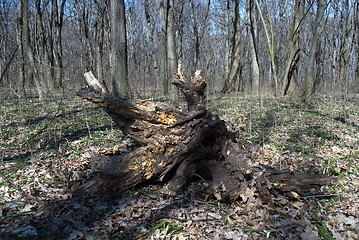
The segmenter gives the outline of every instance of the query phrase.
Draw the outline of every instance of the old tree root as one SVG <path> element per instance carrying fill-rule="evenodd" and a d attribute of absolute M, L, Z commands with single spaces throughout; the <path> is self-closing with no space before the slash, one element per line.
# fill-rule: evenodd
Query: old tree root
<path fill-rule="evenodd" d="M 172 82 L 184 95 L 188 105 L 188 111 L 170 104 L 159 102 L 113 97 L 107 91 L 90 72 L 84 75 L 89 88 L 78 90 L 77 95 L 95 103 L 103 108 L 112 118 L 123 133 L 137 142 L 130 152 L 108 156 L 99 157 L 93 175 L 88 182 L 80 186 L 80 192 L 96 192 L 116 190 L 120 191 L 146 180 L 154 179 L 166 182 L 167 192 L 174 194 L 180 192 L 189 182 L 194 174 L 200 175 L 208 181 L 207 193 L 223 200 L 239 200 L 245 198 L 245 193 L 249 188 L 264 202 L 270 202 L 272 198 L 281 194 L 295 192 L 299 194 L 320 186 L 333 184 L 338 180 L 331 176 L 300 173 L 287 170 L 281 171 L 257 163 L 252 145 L 246 142 L 236 142 L 237 134 L 228 130 L 224 122 L 206 110 L 203 102 L 206 82 L 198 70 L 189 81 L 184 78 L 183 72 L 179 70 Z"/>

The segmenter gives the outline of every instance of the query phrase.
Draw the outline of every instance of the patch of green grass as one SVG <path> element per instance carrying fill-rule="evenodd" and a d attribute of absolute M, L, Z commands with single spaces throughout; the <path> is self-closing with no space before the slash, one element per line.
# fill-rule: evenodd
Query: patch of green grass
<path fill-rule="evenodd" d="M 243 232 L 254 232 L 266 237 L 267 238 L 274 239 L 275 237 L 270 235 L 270 232 L 266 232 L 261 230 L 255 229 L 247 228 L 243 230 L 245 231 Z"/>
<path fill-rule="evenodd" d="M 318 231 L 319 236 L 326 240 L 335 240 L 323 221 L 317 213 L 313 211 L 310 212 L 312 212 L 314 216 L 312 220 L 312 222 L 316 227 Z"/>
<path fill-rule="evenodd" d="M 26 211 L 28 212 L 23 212 L 15 214 L 12 214 L 4 216 L 0 216 L 0 222 L 1 222 L 7 219 L 20 218 L 28 217 L 30 216 L 34 216 L 34 211 Z"/>
<path fill-rule="evenodd" d="M 141 191 L 138 192 L 153 200 L 158 200 L 158 198 L 154 196 L 153 196 L 147 192 L 141 190 Z"/>
<path fill-rule="evenodd" d="M 161 231 L 164 236 L 163 240 L 164 239 L 168 239 L 173 235 L 179 233 L 183 228 L 183 224 L 181 223 L 177 223 L 166 220 L 162 220 L 157 224 L 149 229 L 149 234 L 146 235 L 141 238 L 141 239 L 145 239 L 155 232 L 157 230 Z"/>

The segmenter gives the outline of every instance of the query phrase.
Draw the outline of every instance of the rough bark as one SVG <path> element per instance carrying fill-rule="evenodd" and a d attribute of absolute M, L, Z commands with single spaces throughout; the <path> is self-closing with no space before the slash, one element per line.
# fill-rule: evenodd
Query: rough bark
<path fill-rule="evenodd" d="M 150 45 L 149 55 L 150 61 L 151 62 L 154 69 L 156 69 L 158 68 L 156 59 L 155 58 L 155 52 L 154 33 L 154 29 L 155 29 L 153 20 L 152 19 L 150 12 L 150 8 L 149 3 L 148 1 L 145 1 L 144 5 L 144 9 L 146 21 L 148 32 L 149 39 Z"/>
<path fill-rule="evenodd" d="M 340 40 L 339 51 L 339 80 L 338 84 L 344 87 L 347 92 L 347 86 L 349 75 L 348 63 L 350 63 L 349 59 L 352 55 L 352 49 L 354 45 L 355 41 L 355 36 L 353 30 L 355 26 L 353 26 L 355 20 L 350 18 L 350 9 L 349 2 L 344 1 L 341 9 L 340 24 L 339 25 L 341 34 L 339 40 Z"/>
<path fill-rule="evenodd" d="M 53 32 L 53 10 L 50 11 L 50 19 L 52 20 L 46 21 L 44 19 L 44 13 L 45 15 L 44 9 L 52 9 L 52 7 L 48 7 L 49 1 L 43 3 L 39 0 L 35 0 L 36 14 L 36 19 L 37 23 L 36 24 L 38 28 L 36 31 L 37 33 L 37 42 L 39 50 L 42 49 L 43 56 L 39 55 L 40 62 L 46 62 L 48 69 L 44 75 L 44 79 L 46 79 L 46 83 L 48 88 L 51 93 L 54 89 L 58 87 L 55 77 L 55 62 L 53 52 L 54 54 L 54 44 L 53 39 L 54 41 Z"/>
<path fill-rule="evenodd" d="M 315 66 L 315 60 L 317 53 L 320 41 L 320 37 L 322 30 L 321 24 L 325 9 L 326 9 L 326 1 L 324 0 L 317 0 L 317 5 L 318 3 L 315 21 L 315 26 L 313 35 L 313 39 L 310 53 L 306 68 L 307 70 L 305 78 L 305 86 L 304 99 L 306 102 L 310 98 L 314 91 L 314 86 L 315 72 L 314 74 Z"/>
<path fill-rule="evenodd" d="M 309 5 L 305 13 L 304 12 L 304 1 L 300 0 L 296 0 L 295 2 L 293 22 L 292 23 L 290 37 L 290 53 L 289 57 L 287 61 L 287 65 L 285 70 L 282 93 L 282 96 L 290 95 L 294 91 L 297 80 L 298 72 L 298 63 L 300 59 L 299 39 L 304 21 L 304 17 L 305 18 L 312 4 Z"/>
<path fill-rule="evenodd" d="M 167 55 L 168 65 L 167 63 L 168 69 L 168 76 L 173 76 L 176 72 L 178 63 L 177 60 L 176 46 L 175 35 L 174 11 L 174 1 L 172 0 L 168 0 L 167 3 L 167 14 L 168 12 L 167 21 Z"/>
<path fill-rule="evenodd" d="M 223 92 L 232 92 L 236 90 L 235 85 L 235 79 L 239 76 L 237 75 L 239 71 L 241 66 L 240 55 L 240 50 L 241 34 L 240 30 L 241 30 L 240 22 L 239 5 L 239 1 L 237 0 L 232 0 L 233 4 L 232 8 L 233 14 L 233 22 L 232 29 L 233 35 L 232 40 L 232 44 L 231 62 L 229 71 L 225 79 L 224 84 L 222 91 Z"/>
<path fill-rule="evenodd" d="M 62 87 L 63 83 L 63 59 L 62 38 L 62 31 L 64 15 L 66 0 L 61 0 L 60 10 L 58 5 L 58 1 L 52 0 L 52 6 L 53 10 L 52 10 L 54 18 L 53 17 L 54 25 L 53 29 L 54 33 L 52 35 L 54 39 L 52 41 L 54 44 L 53 52 L 55 65 L 56 85 Z"/>
<path fill-rule="evenodd" d="M 253 95 L 258 95 L 260 90 L 260 79 L 259 66 L 257 52 L 256 40 L 257 32 L 257 26 L 256 19 L 254 15 L 253 2 L 252 0 L 248 0 L 246 1 L 247 7 L 247 26 L 248 36 L 250 47 L 251 69 L 251 91 Z"/>
<path fill-rule="evenodd" d="M 127 47 L 126 26 L 125 9 L 125 5 L 124 0 L 111 0 L 111 50 L 112 58 L 111 56 L 112 65 L 111 63 L 112 87 L 112 91 L 115 96 L 131 96 L 131 92 L 127 76 L 128 76 L 127 61 Z"/>
<path fill-rule="evenodd" d="M 19 89 L 20 89 L 23 94 L 26 95 L 25 80 L 25 67 L 24 62 L 25 56 L 24 52 L 23 43 L 22 38 L 23 40 L 22 26 L 23 22 L 22 24 L 21 12 L 20 14 L 20 16 L 17 20 L 16 30 L 17 32 L 16 38 L 19 49 L 18 61 L 19 67 L 18 77 L 18 81 L 20 85 Z"/>
<path fill-rule="evenodd" d="M 43 100 L 44 96 L 45 89 L 43 84 L 40 79 L 39 76 L 37 68 L 35 64 L 35 59 L 30 41 L 29 20 L 28 12 L 29 12 L 28 0 L 23 0 L 21 4 L 22 18 L 23 22 L 22 29 L 24 40 L 26 48 L 27 57 L 29 62 L 30 68 L 35 81 L 37 90 L 38 92 L 39 100 Z"/>
<path fill-rule="evenodd" d="M 171 78 L 176 74 L 178 63 L 176 45 L 176 32 L 174 18 L 174 1 L 172 0 L 167 0 L 167 62 L 168 60 L 167 67 L 168 67 L 167 71 L 167 75 L 170 79 Z M 169 87 L 171 99 L 175 99 L 177 94 L 176 93 L 176 89 Z"/>
<path fill-rule="evenodd" d="M 185 79 L 180 68 L 175 78 L 172 82 L 185 96 L 188 106 L 188 111 L 170 104 L 150 101 L 113 97 L 106 90 L 90 73 L 85 74 L 89 88 L 81 90 L 76 94 L 99 105 L 111 116 L 123 133 L 140 144 L 134 145 L 130 152 L 104 157 L 98 157 L 95 161 L 97 166 L 90 181 L 80 187 L 76 193 L 118 190 L 120 191 L 146 180 L 153 179 L 168 182 L 164 190 L 171 194 L 176 194 L 187 186 L 193 174 L 198 173 L 209 182 L 207 193 L 221 200 L 233 200 L 245 198 L 245 192 L 251 189 L 265 202 L 271 202 L 272 194 L 277 195 L 282 192 L 296 191 L 300 194 L 304 191 L 314 187 L 335 183 L 335 178 L 327 176 L 276 170 L 267 166 L 260 165 L 256 160 L 261 156 L 256 154 L 255 148 L 247 142 L 236 142 L 237 133 L 229 131 L 224 122 L 206 110 L 203 102 L 206 84 L 205 79 L 200 75 L 200 71 L 196 72 L 189 82 Z"/>
<path fill-rule="evenodd" d="M 165 1 L 163 0 L 156 0 L 158 7 L 159 7 L 161 28 L 159 35 L 160 35 L 160 41 L 162 45 L 160 49 L 161 61 L 160 70 L 161 68 L 162 95 L 167 95 L 168 93 L 168 82 L 167 75 L 168 77 L 167 70 L 167 17 L 165 5 Z"/>

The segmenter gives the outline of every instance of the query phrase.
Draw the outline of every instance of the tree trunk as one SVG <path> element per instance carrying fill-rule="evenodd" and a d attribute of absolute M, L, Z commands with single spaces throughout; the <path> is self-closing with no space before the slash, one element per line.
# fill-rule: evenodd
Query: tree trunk
<path fill-rule="evenodd" d="M 298 63 L 300 59 L 299 39 L 305 16 L 306 16 L 309 10 L 312 5 L 309 5 L 304 15 L 304 0 L 296 0 L 295 2 L 293 22 L 292 23 L 290 38 L 290 53 L 289 57 L 285 71 L 282 92 L 282 96 L 290 95 L 294 90 L 296 86 L 297 79 L 298 73 Z"/>
<path fill-rule="evenodd" d="M 23 21 L 22 30 L 27 53 L 27 56 L 32 74 L 35 81 L 35 82 L 39 97 L 39 100 L 43 100 L 44 96 L 44 92 L 45 90 L 43 84 L 40 79 L 39 76 L 36 65 L 35 64 L 35 58 L 32 49 L 30 41 L 29 22 L 29 18 L 28 13 L 29 9 L 28 4 L 28 0 L 23 0 L 22 2 L 21 0 L 22 17 Z"/>
<path fill-rule="evenodd" d="M 38 57 L 40 62 L 46 64 L 42 64 L 43 74 L 43 78 L 46 79 L 46 86 L 50 92 L 56 88 L 58 88 L 58 83 L 55 76 L 55 60 L 54 53 L 55 55 L 54 44 L 55 38 L 53 34 L 54 22 L 55 16 L 54 18 L 54 13 L 52 5 L 53 3 L 50 4 L 50 7 L 48 7 L 49 1 L 43 2 L 43 4 L 41 0 L 35 0 L 36 14 L 36 19 L 38 27 L 37 32 L 37 37 L 36 37 L 38 44 L 39 52 Z M 50 19 L 46 19 L 46 14 L 48 10 L 46 9 L 50 9 L 49 18 Z"/>
<path fill-rule="evenodd" d="M 253 0 L 248 0 L 246 1 L 247 5 L 247 27 L 249 42 L 250 47 L 251 67 L 251 91 L 253 95 L 258 95 L 260 90 L 260 80 L 259 65 L 257 53 L 256 39 L 257 33 L 257 26 L 256 19 L 253 12 L 254 11 L 253 6 Z"/>
<path fill-rule="evenodd" d="M 54 39 L 53 40 L 54 45 L 53 49 L 54 53 L 53 52 L 55 67 L 55 79 L 56 83 L 55 86 L 57 86 L 62 87 L 63 75 L 63 68 L 62 51 L 63 53 L 62 46 L 62 30 L 63 24 L 64 10 L 66 2 L 66 0 L 62 0 L 61 3 L 60 8 L 60 12 L 58 5 L 57 0 L 52 0 L 52 8 L 54 19 L 53 18 L 54 24 L 52 28 L 54 32 L 52 35 Z"/>
<path fill-rule="evenodd" d="M 106 90 L 91 73 L 86 73 L 85 77 L 89 88 L 81 90 L 76 94 L 99 105 L 109 114 L 123 133 L 140 144 L 133 144 L 129 153 L 125 148 L 122 153 L 105 157 L 98 156 L 95 163 L 95 171 L 89 181 L 78 188 L 75 193 L 80 194 L 84 192 L 122 191 L 145 180 L 159 180 L 168 183 L 164 190 L 171 194 L 177 194 L 188 185 L 194 174 L 199 175 L 210 183 L 205 192 L 221 200 L 231 200 L 244 199 L 248 189 L 252 189 L 263 201 L 267 203 L 273 200 L 271 194 L 277 195 L 282 192 L 296 191 L 300 194 L 304 191 L 317 186 L 335 183 L 335 178 L 322 175 L 313 175 L 288 171 L 279 171 L 255 162 L 261 158 L 250 143 L 242 141 L 236 142 L 237 133 L 229 131 L 224 122 L 207 110 L 203 102 L 206 84 L 205 80 L 198 70 L 193 76 L 190 81 L 186 81 L 180 68 L 172 83 L 184 94 L 188 107 L 187 111 L 173 105 L 165 103 L 114 97 L 108 94 Z"/>
<path fill-rule="evenodd" d="M 229 75 L 230 66 L 231 40 L 231 33 L 230 29 L 231 25 L 230 24 L 231 20 L 230 15 L 230 0 L 227 0 L 226 3 L 225 11 L 224 16 L 226 29 L 225 34 L 226 34 L 225 43 L 225 50 L 226 48 L 224 59 L 225 68 L 224 71 L 224 78 Z"/>
<path fill-rule="evenodd" d="M 116 96 L 131 96 L 131 92 L 127 76 L 128 76 L 127 61 L 127 47 L 126 28 L 125 7 L 124 0 L 111 0 L 111 50 L 112 58 L 111 56 L 112 65 L 111 63 L 112 86 L 112 93 Z"/>
<path fill-rule="evenodd" d="M 268 49 L 271 62 L 271 76 L 269 76 L 273 79 L 274 91 L 274 95 L 277 96 L 278 92 L 278 84 L 277 69 L 275 61 L 275 57 L 274 40 L 273 26 L 272 25 L 270 13 L 268 5 L 266 0 L 266 8 L 268 16 L 269 23 L 270 29 L 270 35 L 267 29 L 263 14 L 259 5 L 258 0 L 254 0 L 261 19 L 264 29 L 267 41 Z"/>
<path fill-rule="evenodd" d="M 167 67 L 168 67 L 167 71 L 167 75 L 169 79 L 173 78 L 174 75 L 177 71 L 178 62 L 176 48 L 176 42 L 174 16 L 174 0 L 167 0 L 167 62 L 168 60 Z M 174 99 L 177 94 L 175 89 L 170 87 L 170 96 Z"/>
<path fill-rule="evenodd" d="M 168 0 L 167 3 L 168 14 L 167 19 L 167 46 L 168 74 L 168 75 L 171 79 L 177 71 L 177 65 L 178 65 L 177 61 L 177 57 L 175 39 L 175 34 L 174 13 L 174 0 Z"/>
<path fill-rule="evenodd" d="M 161 29 L 160 32 L 160 41 L 162 45 L 162 47 L 160 47 L 161 61 L 161 67 L 162 89 L 162 94 L 167 96 L 168 92 L 168 85 L 167 64 L 167 16 L 166 11 L 165 4 L 164 0 L 157 0 L 158 8 L 159 6 L 160 16 Z"/>
<path fill-rule="evenodd" d="M 339 83 L 347 92 L 348 84 L 347 86 L 349 73 L 348 63 L 350 63 L 349 59 L 352 53 L 352 49 L 355 43 L 355 34 L 353 30 L 356 27 L 353 25 L 355 20 L 350 18 L 350 7 L 348 1 L 344 1 L 341 7 L 340 25 L 340 36 L 339 41 L 340 39 L 339 56 Z"/>
<path fill-rule="evenodd" d="M 233 30 L 232 45 L 231 62 L 230 66 L 229 71 L 225 79 L 224 84 L 222 91 L 223 92 L 231 92 L 236 90 L 235 85 L 235 80 L 238 76 L 237 75 L 241 66 L 240 47 L 241 38 L 240 25 L 239 4 L 239 0 L 234 0 L 232 1 L 233 17 L 233 27 L 232 25 Z"/>
<path fill-rule="evenodd" d="M 104 69 L 103 71 L 104 65 L 103 60 L 104 50 L 106 30 L 105 25 L 107 13 L 108 12 L 107 7 L 105 3 L 99 2 L 96 1 L 96 10 L 100 13 L 99 18 L 96 25 L 95 37 L 95 41 L 94 46 L 95 44 L 96 65 L 96 71 L 98 76 L 100 80 L 104 82 Z"/>
<path fill-rule="evenodd" d="M 155 58 L 155 53 L 154 34 L 154 29 L 155 29 L 154 25 L 153 20 L 151 20 L 150 10 L 149 3 L 148 1 L 145 1 L 144 6 L 146 21 L 148 30 L 150 46 L 149 53 L 149 57 L 153 68 L 155 69 L 159 68 L 157 66 L 157 62 Z"/>
<path fill-rule="evenodd" d="M 22 38 L 23 40 L 22 24 L 23 26 L 22 20 L 23 22 L 22 17 L 20 12 L 20 16 L 17 20 L 16 31 L 17 29 L 17 43 L 19 47 L 18 52 L 19 50 L 18 61 L 19 68 L 18 77 L 18 82 L 20 86 L 19 88 L 21 92 L 25 95 L 26 95 L 25 80 L 25 74 L 24 76 L 25 71 L 25 67 L 24 62 L 25 56 L 24 52 L 23 43 Z M 1 71 L 0 71 L 1 74 L 3 72 Z"/>
<path fill-rule="evenodd" d="M 200 48 L 200 44 L 202 40 L 203 36 L 205 32 L 208 16 L 210 5 L 211 0 L 207 0 L 206 8 L 201 25 L 199 27 L 198 24 L 199 20 L 197 21 L 196 22 L 194 1 L 190 1 L 191 7 L 191 19 L 195 44 L 194 49 L 195 49 L 193 57 L 193 65 L 192 70 L 193 72 L 199 69 Z"/>
<path fill-rule="evenodd" d="M 305 86 L 304 99 L 305 101 L 309 100 L 309 99 L 314 92 L 314 82 L 315 76 L 314 72 L 315 64 L 315 60 L 317 53 L 320 41 L 320 36 L 322 31 L 321 24 L 324 13 L 326 6 L 326 1 L 324 0 L 317 0 L 317 5 L 318 3 L 315 21 L 315 26 L 313 35 L 313 39 L 310 53 L 306 68 L 307 70 L 305 78 Z"/>

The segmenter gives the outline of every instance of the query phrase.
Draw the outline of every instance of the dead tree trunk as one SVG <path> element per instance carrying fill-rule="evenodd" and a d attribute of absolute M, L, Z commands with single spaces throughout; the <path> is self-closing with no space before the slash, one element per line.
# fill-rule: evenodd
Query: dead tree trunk
<path fill-rule="evenodd" d="M 156 179 L 168 183 L 166 187 L 168 193 L 174 194 L 182 190 L 189 182 L 194 173 L 201 174 L 209 181 L 208 192 L 218 199 L 227 200 L 239 199 L 249 188 L 255 191 L 263 201 L 270 202 L 272 193 L 296 191 L 300 193 L 313 187 L 332 184 L 336 181 L 333 177 L 321 175 L 313 175 L 288 171 L 279 171 L 269 167 L 258 164 L 253 153 L 253 148 L 250 143 L 236 141 L 237 133 L 228 131 L 224 121 L 207 111 L 203 102 L 206 82 L 198 70 L 188 82 L 184 77 L 180 69 L 172 83 L 183 93 L 188 104 L 188 111 L 170 104 L 157 102 L 114 97 L 108 94 L 104 87 L 94 77 L 91 72 L 84 74 L 89 88 L 80 90 L 77 95 L 93 102 L 104 108 L 124 134 L 140 143 L 140 144 L 127 153 L 98 158 L 94 175 L 88 182 L 79 188 L 85 191 L 90 192 L 113 190 L 124 190 L 145 180 Z"/>

